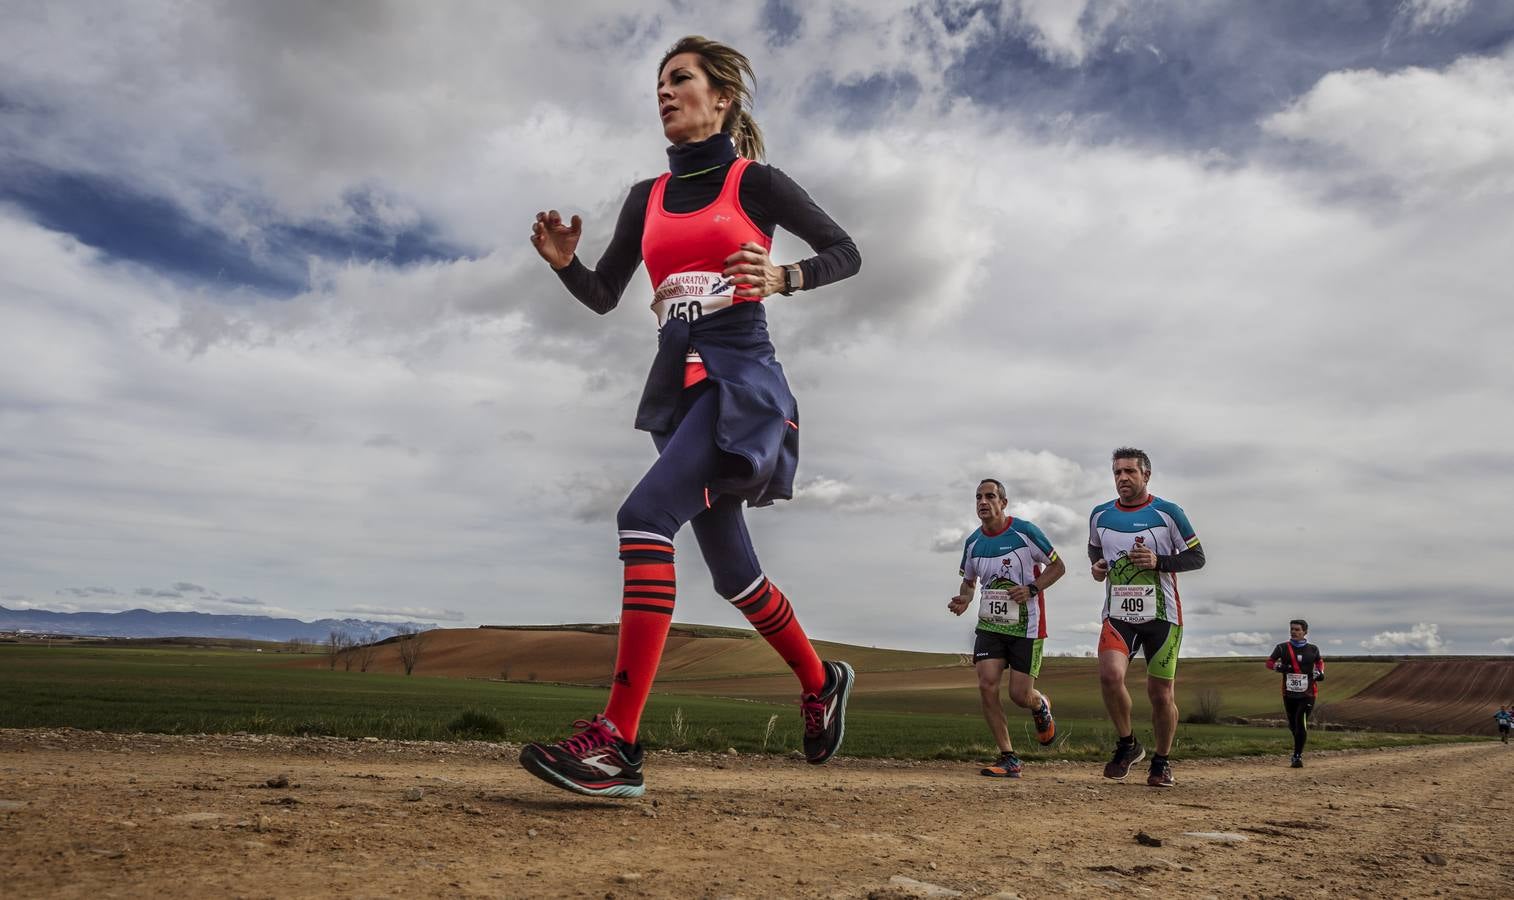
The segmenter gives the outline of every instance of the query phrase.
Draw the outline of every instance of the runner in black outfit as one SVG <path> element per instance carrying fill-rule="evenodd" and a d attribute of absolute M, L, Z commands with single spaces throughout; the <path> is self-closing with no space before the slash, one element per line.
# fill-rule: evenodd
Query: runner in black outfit
<path fill-rule="evenodd" d="M 1317 682 L 1324 680 L 1324 662 L 1318 647 L 1307 641 L 1308 625 L 1304 619 L 1290 620 L 1290 640 L 1276 645 L 1267 662 L 1268 667 L 1284 675 L 1283 698 L 1289 726 L 1294 738 L 1294 747 L 1290 767 L 1302 768 L 1302 754 L 1307 737 L 1309 717 L 1313 710 L 1317 693 Z"/>

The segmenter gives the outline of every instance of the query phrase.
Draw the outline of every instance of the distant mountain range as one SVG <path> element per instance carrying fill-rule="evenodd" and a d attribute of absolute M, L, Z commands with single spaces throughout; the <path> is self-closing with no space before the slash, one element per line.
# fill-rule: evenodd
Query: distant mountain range
<path fill-rule="evenodd" d="M 112 613 L 89 612 L 67 613 L 37 609 L 13 610 L 0 606 L 0 630 L 66 635 L 145 638 L 162 637 L 217 637 L 280 642 L 294 640 L 326 642 L 334 629 L 362 639 L 382 639 L 396 634 L 402 626 L 424 631 L 439 627 L 434 623 L 405 622 L 401 623 L 353 619 L 324 619 L 308 622 L 296 619 L 249 615 L 229 615 L 192 612 L 157 612 L 141 609 Z"/>

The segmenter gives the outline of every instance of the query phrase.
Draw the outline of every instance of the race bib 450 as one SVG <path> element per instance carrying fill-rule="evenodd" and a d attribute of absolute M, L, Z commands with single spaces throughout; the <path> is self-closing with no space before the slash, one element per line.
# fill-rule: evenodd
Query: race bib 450
<path fill-rule="evenodd" d="M 691 322 L 716 311 L 728 308 L 733 304 L 735 285 L 732 280 L 716 272 L 682 272 L 667 276 L 655 291 L 652 308 L 657 317 L 659 329 L 670 319 L 680 319 Z"/>

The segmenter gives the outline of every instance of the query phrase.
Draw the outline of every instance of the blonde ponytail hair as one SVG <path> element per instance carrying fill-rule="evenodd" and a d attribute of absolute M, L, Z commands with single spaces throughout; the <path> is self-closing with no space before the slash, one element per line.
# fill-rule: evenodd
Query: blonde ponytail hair
<path fill-rule="evenodd" d="M 759 160 L 763 158 L 765 149 L 761 131 L 749 110 L 753 105 L 754 70 L 746 56 L 725 44 L 697 35 L 681 38 L 667 51 L 659 64 L 659 74 L 670 58 L 683 53 L 693 53 L 700 58 L 701 66 L 712 88 L 729 99 L 730 107 L 722 123 L 722 132 L 731 136 L 737 153 L 744 158 Z"/>

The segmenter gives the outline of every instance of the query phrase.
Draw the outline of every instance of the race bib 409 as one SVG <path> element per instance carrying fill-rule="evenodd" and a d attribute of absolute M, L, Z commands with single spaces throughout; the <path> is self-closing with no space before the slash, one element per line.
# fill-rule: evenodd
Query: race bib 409
<path fill-rule="evenodd" d="M 1156 587 L 1152 585 L 1111 585 L 1109 615 L 1113 618 L 1132 623 L 1148 622 L 1156 617 Z"/>

